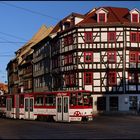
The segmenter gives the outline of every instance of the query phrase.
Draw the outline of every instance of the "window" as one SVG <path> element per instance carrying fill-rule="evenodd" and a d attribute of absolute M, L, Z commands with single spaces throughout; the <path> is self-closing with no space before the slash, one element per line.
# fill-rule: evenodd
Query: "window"
<path fill-rule="evenodd" d="M 129 110 L 137 110 L 137 103 L 138 101 L 137 96 L 129 96 Z"/>
<path fill-rule="evenodd" d="M 116 42 L 116 32 L 108 32 L 108 42 Z"/>
<path fill-rule="evenodd" d="M 70 98 L 70 106 L 76 106 L 77 104 L 77 98 L 76 94 L 72 93 L 69 95 L 71 95 Z"/>
<path fill-rule="evenodd" d="M 64 39 L 64 46 L 67 46 L 68 44 L 68 38 L 66 36 Z"/>
<path fill-rule="evenodd" d="M 85 32 L 84 36 L 85 42 L 86 43 L 92 43 L 93 41 L 93 36 L 92 32 Z"/>
<path fill-rule="evenodd" d="M 137 52 L 131 51 L 130 50 L 129 57 L 129 61 L 132 62 L 137 62 Z"/>
<path fill-rule="evenodd" d="M 132 14 L 132 22 L 138 22 L 138 14 Z"/>
<path fill-rule="evenodd" d="M 64 56 L 64 65 L 71 64 L 73 63 L 73 55 L 72 54 L 68 54 Z"/>
<path fill-rule="evenodd" d="M 137 32 L 131 32 L 130 35 L 130 40 L 132 43 L 137 42 Z"/>
<path fill-rule="evenodd" d="M 55 96 L 53 95 L 47 95 L 45 98 L 45 103 L 47 106 L 51 106 L 55 105 Z"/>
<path fill-rule="evenodd" d="M 75 74 L 70 74 L 70 85 L 75 85 L 75 79 L 76 81 L 75 77 Z"/>
<path fill-rule="evenodd" d="M 108 51 L 107 54 L 107 60 L 109 63 L 113 63 L 116 62 L 116 52 L 114 51 Z"/>
<path fill-rule="evenodd" d="M 92 85 L 93 81 L 93 73 L 91 72 L 85 72 L 84 75 L 84 84 L 87 85 Z"/>
<path fill-rule="evenodd" d="M 93 62 L 93 53 L 91 52 L 84 52 L 84 62 Z"/>
<path fill-rule="evenodd" d="M 99 22 L 105 22 L 105 13 L 99 13 Z"/>
<path fill-rule="evenodd" d="M 139 63 L 140 61 L 140 52 L 137 52 L 137 59 Z"/>
<path fill-rule="evenodd" d="M 73 63 L 73 55 L 71 54 L 68 55 L 68 60 L 69 64 Z"/>
<path fill-rule="evenodd" d="M 66 22 L 64 23 L 65 29 L 68 29 L 70 26 L 70 22 Z"/>
<path fill-rule="evenodd" d="M 65 65 L 68 64 L 68 56 L 66 54 L 64 57 L 64 63 Z"/>
<path fill-rule="evenodd" d="M 19 106 L 22 107 L 24 106 L 24 95 L 20 95 L 19 102 Z"/>
<path fill-rule="evenodd" d="M 140 74 L 139 72 L 137 78 L 138 76 L 138 82 L 140 85 Z"/>
<path fill-rule="evenodd" d="M 116 72 L 109 72 L 108 75 L 108 85 L 111 86 L 116 85 L 117 82 L 116 77 Z"/>
<path fill-rule="evenodd" d="M 43 106 L 43 96 L 36 96 L 35 101 L 35 105 L 41 106 L 42 104 Z"/>
<path fill-rule="evenodd" d="M 128 79 L 129 83 L 133 83 L 131 84 L 137 83 L 137 78 L 138 80 L 137 73 L 135 72 L 129 72 L 128 75 Z"/>
<path fill-rule="evenodd" d="M 70 45 L 73 44 L 73 36 L 71 35 L 67 36 L 64 38 L 64 46 Z"/>
<path fill-rule="evenodd" d="M 68 81 L 70 81 L 69 76 L 67 73 L 65 76 L 65 82 L 66 86 L 68 86 L 70 82 Z"/>
<path fill-rule="evenodd" d="M 140 42 L 140 33 L 138 33 L 137 35 L 138 39 L 137 37 L 139 44 Z"/>
<path fill-rule="evenodd" d="M 68 45 L 69 45 L 73 44 L 73 36 L 71 35 L 69 36 L 68 37 Z"/>
<path fill-rule="evenodd" d="M 65 82 L 66 86 L 71 86 L 75 85 L 76 80 L 75 77 L 76 79 L 75 74 L 66 74 L 65 77 Z"/>

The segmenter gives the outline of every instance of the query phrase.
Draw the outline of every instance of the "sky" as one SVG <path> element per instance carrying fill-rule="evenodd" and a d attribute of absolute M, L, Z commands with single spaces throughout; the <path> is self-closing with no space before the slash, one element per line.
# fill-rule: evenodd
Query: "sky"
<path fill-rule="evenodd" d="M 122 7 L 130 9 L 136 8 L 140 10 L 140 1 L 0 1 L 0 82 L 6 83 L 7 81 L 7 73 L 6 68 L 9 61 L 15 57 L 15 52 L 24 45 L 27 41 L 31 39 L 36 32 L 38 31 L 41 26 L 45 24 L 47 27 L 54 26 L 61 20 L 73 12 L 77 13 L 84 14 L 91 10 L 91 9 L 106 6 L 118 7 Z"/>

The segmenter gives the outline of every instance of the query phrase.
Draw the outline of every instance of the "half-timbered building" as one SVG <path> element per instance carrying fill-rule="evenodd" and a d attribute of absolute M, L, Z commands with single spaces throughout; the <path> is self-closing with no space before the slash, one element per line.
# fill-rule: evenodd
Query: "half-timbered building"
<path fill-rule="evenodd" d="M 100 7 L 94 9 L 83 15 L 73 13 L 58 23 L 52 32 L 53 34 L 56 33 L 54 37 L 51 42 L 52 50 L 52 66 L 53 82 L 54 90 L 74 90 L 78 89 L 83 90 L 89 90 L 93 92 L 93 101 L 94 99 L 93 109 L 95 112 L 104 110 L 105 111 L 128 111 L 135 110 L 139 109 L 140 105 L 140 71 L 139 73 L 140 64 L 140 13 L 138 9 L 134 9 L 130 10 L 126 8 L 108 7 Z"/>

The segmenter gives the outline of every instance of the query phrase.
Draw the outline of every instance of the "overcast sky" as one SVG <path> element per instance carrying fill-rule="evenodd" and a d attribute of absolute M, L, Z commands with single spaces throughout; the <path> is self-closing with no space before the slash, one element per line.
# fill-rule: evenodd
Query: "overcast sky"
<path fill-rule="evenodd" d="M 16 51 L 24 45 L 26 41 L 27 41 L 37 32 L 40 27 L 44 24 L 49 27 L 49 26 L 53 26 L 57 24 L 58 21 L 62 19 L 68 15 L 72 12 L 83 14 L 87 13 L 90 10 L 94 8 L 105 6 L 120 7 L 124 7 L 130 9 L 136 8 L 140 10 L 140 2 L 138 1 L 85 1 L 18 1 L 0 1 L 0 33 L 0 82 L 4 82 L 7 81 L 7 76 L 6 67 L 9 61 L 15 56 L 14 52 Z"/>

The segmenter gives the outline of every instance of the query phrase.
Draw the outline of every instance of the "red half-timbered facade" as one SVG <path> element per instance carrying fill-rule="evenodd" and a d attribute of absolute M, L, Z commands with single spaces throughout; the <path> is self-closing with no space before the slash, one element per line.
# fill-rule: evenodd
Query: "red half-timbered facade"
<path fill-rule="evenodd" d="M 58 23 L 52 32 L 53 40 L 52 38 L 51 44 L 52 68 L 53 90 L 77 90 L 75 89 L 84 90 L 89 90 L 93 92 L 93 101 L 94 99 L 93 109 L 95 112 L 100 110 L 111 111 L 130 111 L 137 110 L 140 106 L 140 74 L 139 70 L 140 66 L 140 33 L 139 10 L 136 9 L 130 10 L 126 8 L 104 7 L 99 7 L 101 8 L 94 9 L 84 15 L 77 14 L 73 13 Z"/>

